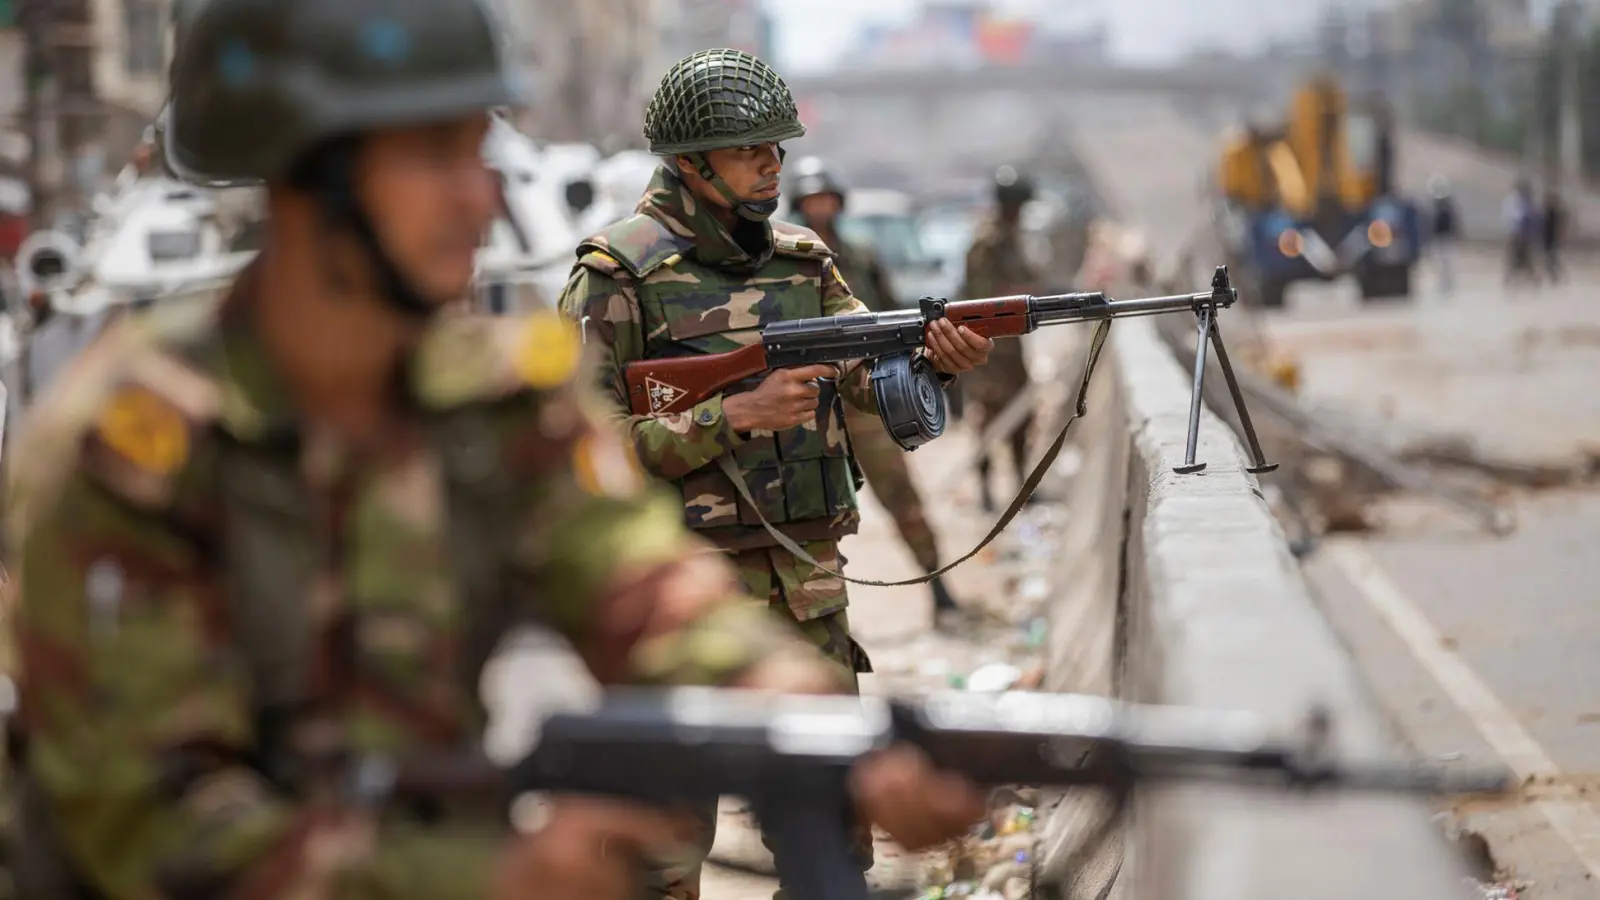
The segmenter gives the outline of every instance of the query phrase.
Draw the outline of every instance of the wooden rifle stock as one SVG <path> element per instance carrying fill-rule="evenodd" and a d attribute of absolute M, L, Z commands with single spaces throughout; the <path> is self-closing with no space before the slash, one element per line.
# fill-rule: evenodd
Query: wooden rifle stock
<path fill-rule="evenodd" d="M 768 367 L 764 344 L 758 343 L 733 351 L 695 356 L 637 360 L 623 367 L 630 408 L 634 415 L 651 415 L 683 412 L 723 391 L 727 386 L 766 371 Z"/>

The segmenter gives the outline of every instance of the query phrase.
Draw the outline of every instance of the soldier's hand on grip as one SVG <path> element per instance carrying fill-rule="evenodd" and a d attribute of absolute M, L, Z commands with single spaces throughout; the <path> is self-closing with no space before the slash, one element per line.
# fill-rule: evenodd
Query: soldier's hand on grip
<path fill-rule="evenodd" d="M 929 324 L 926 339 L 925 352 L 938 371 L 948 374 L 957 374 L 971 370 L 986 363 L 990 352 L 994 346 L 994 340 L 977 334 L 964 326 L 957 326 L 946 319 L 938 319 Z"/>
<path fill-rule="evenodd" d="M 644 856 L 665 856 L 685 843 L 684 823 L 657 811 L 631 803 L 593 798 L 561 797 L 552 804 L 547 821 L 533 833 L 515 836 L 500 855 L 491 885 L 491 900 L 630 900 L 638 895 L 639 860 Z"/>
<path fill-rule="evenodd" d="M 851 787 L 860 814 L 869 822 L 881 828 L 906 850 L 919 851 L 958 837 L 983 818 L 987 811 L 985 794 L 964 776 L 937 770 L 921 750 L 907 744 L 900 744 L 865 758 L 856 764 L 851 774 Z"/>
<path fill-rule="evenodd" d="M 773 370 L 755 390 L 726 397 L 723 402 L 723 413 L 730 427 L 738 433 L 756 430 L 779 431 L 799 426 L 815 419 L 820 393 L 816 379 L 837 377 L 839 373 L 835 366 L 828 363 Z"/>

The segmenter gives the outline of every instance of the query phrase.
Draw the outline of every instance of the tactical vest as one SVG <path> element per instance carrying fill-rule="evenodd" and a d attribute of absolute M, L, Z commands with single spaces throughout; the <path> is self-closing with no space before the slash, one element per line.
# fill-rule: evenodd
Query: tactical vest
<path fill-rule="evenodd" d="M 796 226 L 774 222 L 774 256 L 754 276 L 699 264 L 693 257 L 693 240 L 676 234 L 651 216 L 637 214 L 601 232 L 606 241 L 579 245 L 580 264 L 632 282 L 639 302 L 646 358 L 671 358 L 732 351 L 760 340 L 760 329 L 773 322 L 823 316 L 821 280 L 830 252 L 814 235 Z M 836 539 L 855 532 L 859 520 L 856 491 L 861 484 L 850 453 L 840 396 L 833 382 L 825 381 L 815 421 L 779 432 L 754 432 L 733 451 L 733 461 L 765 519 L 797 540 Z M 674 482 L 683 495 L 687 526 L 726 548 L 773 546 L 777 544 L 722 470 L 713 463 Z M 615 260 L 625 272 L 603 270 L 594 250 Z M 729 388 L 728 394 L 748 391 L 760 384 L 760 377 Z"/>

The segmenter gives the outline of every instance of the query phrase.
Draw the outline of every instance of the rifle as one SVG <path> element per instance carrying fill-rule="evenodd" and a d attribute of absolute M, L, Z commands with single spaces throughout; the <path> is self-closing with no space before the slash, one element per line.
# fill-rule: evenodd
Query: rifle
<path fill-rule="evenodd" d="M 909 451 L 942 435 L 946 416 L 945 396 L 929 361 L 912 351 L 924 346 L 929 325 L 942 318 L 988 338 L 1018 337 L 1048 325 L 1100 321 L 1078 399 L 1080 408 L 1097 352 L 1111 319 L 1189 311 L 1198 316 L 1200 333 L 1184 465 L 1175 468 L 1181 475 L 1202 471 L 1206 464 L 1195 462 L 1207 340 L 1214 346 L 1252 454 L 1251 473 L 1268 473 L 1278 466 L 1266 463 L 1216 323 L 1217 313 L 1238 300 L 1225 266 L 1218 266 L 1209 291 L 1117 301 L 1100 292 L 1008 296 L 958 301 L 923 297 L 918 308 L 776 322 L 761 328 L 759 342 L 725 353 L 637 360 L 623 365 L 623 377 L 631 410 L 636 416 L 680 413 L 740 382 L 775 368 L 874 360 L 873 387 L 886 429 L 898 445 Z"/>
<path fill-rule="evenodd" d="M 1157 782 L 1209 781 L 1283 789 L 1337 789 L 1432 795 L 1495 793 L 1511 789 L 1510 775 L 1499 771 L 1454 771 L 1393 762 L 1341 763 L 1330 754 L 1331 715 L 1313 710 L 1301 741 L 1274 741 L 1255 715 L 1124 704 L 1094 696 L 1012 693 L 997 696 L 948 691 L 917 699 L 791 695 L 709 688 L 610 691 L 594 711 L 557 714 L 545 720 L 533 751 L 504 771 L 481 759 L 371 760 L 359 768 L 360 800 L 372 804 L 397 791 L 448 796 L 496 791 L 507 801 L 538 791 L 623 797 L 667 808 L 726 794 L 749 800 L 772 844 L 781 884 L 794 900 L 867 900 L 866 878 L 852 859 L 846 824 L 848 772 L 861 756 L 903 740 L 920 747 L 938 767 L 964 773 L 981 786 L 1098 787 L 1123 802 L 1140 785 Z"/>

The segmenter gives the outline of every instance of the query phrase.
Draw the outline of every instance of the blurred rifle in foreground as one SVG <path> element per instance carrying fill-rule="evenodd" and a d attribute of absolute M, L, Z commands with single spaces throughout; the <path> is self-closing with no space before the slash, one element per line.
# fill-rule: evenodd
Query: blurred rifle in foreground
<path fill-rule="evenodd" d="M 1092 696 L 1015 693 L 1000 695 L 941 693 L 918 699 L 795 696 L 684 687 L 667 691 L 611 691 L 595 711 L 558 714 L 544 721 L 537 746 L 514 766 L 502 770 L 482 759 L 369 760 L 357 770 L 362 799 L 378 803 L 394 792 L 442 795 L 499 791 L 508 801 L 535 791 L 603 795 L 669 807 L 724 794 L 747 798 L 771 837 L 781 882 L 793 900 L 867 900 L 867 885 L 852 855 L 844 824 L 848 771 L 859 758 L 900 740 L 919 746 L 939 767 L 964 773 L 982 786 L 1098 787 L 1124 797 L 1138 786 L 1153 782 L 1204 781 L 1287 789 L 1332 789 L 1439 795 L 1503 792 L 1513 784 L 1504 772 L 1453 772 L 1398 762 L 1341 763 L 1330 755 L 1332 724 L 1326 713 L 1313 714 L 1301 741 L 1275 742 L 1255 715 L 1124 705 Z"/>

